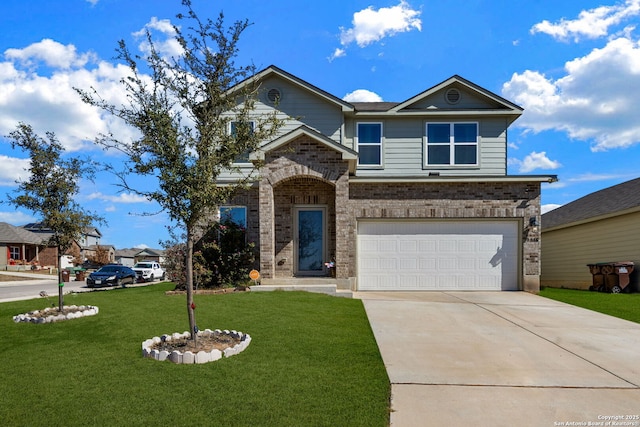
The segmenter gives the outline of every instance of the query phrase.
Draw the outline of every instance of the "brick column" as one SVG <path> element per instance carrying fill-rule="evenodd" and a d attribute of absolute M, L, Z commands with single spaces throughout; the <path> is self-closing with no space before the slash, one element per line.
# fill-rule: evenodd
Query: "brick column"
<path fill-rule="evenodd" d="M 275 250 L 274 213 L 273 186 L 264 176 L 261 180 L 259 190 L 259 205 L 260 251 L 260 271 L 263 278 L 274 278 L 275 274 Z"/>
<path fill-rule="evenodd" d="M 345 171 L 342 175 L 335 183 L 335 204 L 336 222 L 335 226 L 336 240 L 336 277 L 340 279 L 345 279 L 349 277 L 349 240 L 352 235 L 351 224 L 349 212 L 349 186 L 348 171 Z"/>

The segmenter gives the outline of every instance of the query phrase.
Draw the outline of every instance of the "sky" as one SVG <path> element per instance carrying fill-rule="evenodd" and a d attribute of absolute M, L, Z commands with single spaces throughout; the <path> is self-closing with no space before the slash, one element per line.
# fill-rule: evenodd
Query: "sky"
<path fill-rule="evenodd" d="M 522 116 L 508 129 L 508 175 L 558 175 L 559 182 L 541 185 L 543 213 L 599 190 L 640 176 L 640 28 L 640 0 L 583 0 L 579 1 L 535 0 L 331 0 L 302 2 L 289 0 L 193 0 L 193 8 L 201 18 L 215 19 L 222 11 L 226 25 L 245 19 L 252 23 L 241 36 L 237 64 L 253 64 L 260 70 L 272 64 L 346 101 L 404 101 L 456 74 L 525 108 Z M 106 99 L 115 103 L 125 100 L 121 79 L 127 70 L 115 57 L 118 40 L 124 40 L 133 51 L 145 52 L 144 29 L 151 31 L 157 47 L 167 54 L 178 52 L 172 40 L 172 24 L 180 24 L 175 15 L 185 12 L 179 0 L 3 0 L 0 13 L 0 202 L 16 192 L 16 180 L 27 179 L 28 156 L 12 146 L 7 136 L 21 122 L 30 124 L 37 133 L 54 132 L 69 155 L 118 164 L 123 161 L 117 154 L 103 151 L 91 142 L 99 132 L 110 130 L 121 136 L 134 135 L 105 114 L 83 103 L 73 88 L 95 89 Z M 120 249 L 134 247 L 160 248 L 160 242 L 168 238 L 166 213 L 158 213 L 158 206 L 136 195 L 120 191 L 114 177 L 100 172 L 94 181 L 82 180 L 77 200 L 83 207 L 104 217 L 108 223 L 98 227 L 103 236 L 101 242 Z M 0 203 L 0 221 L 19 226 L 39 219 L 33 213 Z"/>

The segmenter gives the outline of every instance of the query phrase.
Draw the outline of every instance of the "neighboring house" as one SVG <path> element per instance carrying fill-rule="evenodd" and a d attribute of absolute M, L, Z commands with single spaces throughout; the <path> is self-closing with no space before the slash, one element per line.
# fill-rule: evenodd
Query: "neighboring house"
<path fill-rule="evenodd" d="M 44 267 L 53 267 L 57 266 L 57 248 L 45 245 L 51 235 L 50 233 L 36 232 L 30 231 L 22 227 L 18 227 L 2 222 L 0 225 L 0 253 L 5 253 L 7 256 L 0 256 L 0 269 L 7 269 L 7 266 L 19 266 L 34 265 Z M 67 266 L 68 261 L 67 257 L 63 257 L 63 267 Z"/>
<path fill-rule="evenodd" d="M 140 248 L 131 248 L 129 249 L 121 249 L 115 251 L 115 262 L 122 265 L 127 266 L 132 268 L 135 263 L 135 255 L 140 252 Z"/>
<path fill-rule="evenodd" d="M 276 139 L 264 143 L 257 151 L 237 160 L 239 170 L 221 175 L 218 183 L 234 182 L 239 173 L 250 173 L 256 160 L 264 163 L 253 186 L 220 208 L 220 217 L 233 219 L 247 229 L 247 238 L 259 247 L 259 267 L 264 283 L 277 284 L 279 279 L 329 276 L 332 272 L 325 264 L 334 261 L 337 286 L 355 290 L 539 290 L 540 244 L 536 225 L 540 217 L 540 182 L 554 182 L 554 175 L 507 176 L 507 129 L 523 112 L 517 105 L 460 77 L 452 77 L 402 102 L 348 103 L 272 65 L 255 75 L 262 88 L 256 114 L 275 112 L 287 122 Z"/>
<path fill-rule="evenodd" d="M 88 247 L 100 245 L 100 240 L 102 237 L 102 235 L 98 229 L 94 227 L 87 227 L 81 237 L 79 242 L 82 247 Z"/>
<path fill-rule="evenodd" d="M 164 262 L 164 251 L 157 249 L 146 248 L 144 249 L 139 249 L 137 253 L 134 256 L 134 261 L 135 263 L 146 260 L 151 261 L 156 261 L 161 264 L 165 263 Z"/>
<path fill-rule="evenodd" d="M 80 259 L 85 260 L 89 257 L 95 254 L 95 247 L 97 247 L 102 236 L 98 229 L 94 227 L 87 227 L 75 244 L 78 246 L 78 252 L 80 255 Z M 51 229 L 45 226 L 41 223 L 30 223 L 23 226 L 22 228 L 37 234 L 42 235 L 45 240 L 50 238 L 53 234 Z M 112 255 L 110 259 L 114 259 Z"/>
<path fill-rule="evenodd" d="M 116 251 L 114 246 L 110 245 L 91 245 L 82 248 L 82 256 L 85 261 L 98 258 L 98 262 L 106 264 L 115 263 L 115 255 Z M 103 255 L 99 253 L 101 250 L 105 254 Z"/>
<path fill-rule="evenodd" d="M 7 265 L 20 265 L 40 262 L 40 251 L 45 248 L 41 237 L 22 228 L 4 222 L 0 222 L 0 253 L 5 255 L 0 257 L 0 264 L 5 270 Z"/>
<path fill-rule="evenodd" d="M 640 270 L 640 177 L 593 193 L 546 213 L 542 217 L 542 271 L 541 282 L 543 286 L 587 289 L 592 283 L 592 276 L 587 265 L 603 262 L 614 262 L 633 261 L 636 269 Z M 632 283 L 638 291 L 638 271 L 631 274 Z"/>

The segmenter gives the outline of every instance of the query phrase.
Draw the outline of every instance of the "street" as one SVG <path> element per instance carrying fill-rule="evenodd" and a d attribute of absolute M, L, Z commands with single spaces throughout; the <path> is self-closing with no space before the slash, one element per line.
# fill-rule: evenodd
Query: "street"
<path fill-rule="evenodd" d="M 5 281 L 0 281 L 0 302 L 23 300 L 35 298 L 41 298 L 40 293 L 44 291 L 57 302 L 58 288 L 57 275 L 47 275 L 18 272 L 7 272 L 1 271 L 0 275 L 18 276 L 29 280 Z M 91 289 L 86 287 L 85 281 L 71 281 L 65 283 L 63 289 L 63 293 L 91 291 Z"/>

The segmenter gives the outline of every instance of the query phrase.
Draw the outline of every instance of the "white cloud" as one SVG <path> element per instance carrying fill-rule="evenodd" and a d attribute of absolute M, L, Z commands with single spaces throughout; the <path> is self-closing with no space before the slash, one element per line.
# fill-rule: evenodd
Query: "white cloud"
<path fill-rule="evenodd" d="M 373 92 L 363 89 L 359 89 L 345 95 L 343 98 L 344 101 L 349 102 L 382 102 L 383 100 L 379 95 Z"/>
<path fill-rule="evenodd" d="M 581 175 L 568 179 L 568 181 L 573 182 L 588 182 L 601 181 L 620 180 L 624 180 L 636 178 L 638 174 L 604 174 L 586 173 Z"/>
<path fill-rule="evenodd" d="M 143 243 L 140 244 L 138 244 L 133 247 L 135 248 L 142 249 L 146 249 L 151 247 Z"/>
<path fill-rule="evenodd" d="M 95 6 L 99 1 L 100 0 L 85 0 L 93 6 Z"/>
<path fill-rule="evenodd" d="M 608 36 L 610 27 L 617 25 L 629 18 L 640 15 L 640 0 L 628 0 L 623 3 L 613 6 L 602 6 L 580 12 L 577 19 L 571 20 L 562 19 L 556 23 L 552 23 L 546 20 L 536 24 L 530 30 L 531 34 L 540 33 L 548 34 L 556 39 L 565 41 L 572 38 L 576 43 L 582 38 L 593 39 Z"/>
<path fill-rule="evenodd" d="M 111 132 L 123 139 L 133 138 L 136 134 L 134 130 L 128 127 L 118 119 L 98 109 L 85 104 L 73 88 L 76 87 L 88 90 L 95 88 L 105 101 L 118 105 L 126 103 L 126 93 L 120 80 L 131 73 L 128 67 L 94 60 L 93 55 L 78 53 L 73 45 L 62 45 L 56 42 L 44 40 L 21 49 L 10 49 L 5 52 L 5 61 L 0 63 L 0 135 L 6 135 L 15 129 L 19 121 L 30 124 L 36 133 L 42 136 L 48 131 L 54 132 L 63 146 L 70 151 L 80 150 L 99 133 Z"/>
<path fill-rule="evenodd" d="M 337 58 L 338 58 L 346 56 L 346 52 L 345 50 L 340 48 L 336 48 L 333 54 L 328 58 L 330 62 Z"/>
<path fill-rule="evenodd" d="M 360 47 L 365 47 L 386 37 L 394 36 L 399 33 L 411 31 L 415 29 L 421 32 L 422 24 L 420 17 L 421 12 L 418 10 L 414 10 L 405 0 L 401 0 L 398 5 L 390 7 L 383 7 L 376 10 L 372 6 L 354 13 L 352 23 L 354 27 L 346 29 L 342 27 L 340 29 L 340 43 L 344 48 L 354 42 Z M 344 49 L 336 49 L 330 60 L 345 55 Z"/>
<path fill-rule="evenodd" d="M 17 186 L 16 181 L 24 181 L 28 179 L 30 174 L 27 170 L 30 166 L 30 162 L 29 159 L 24 159 L 11 157 L 4 155 L 0 155 L 0 163 L 2 166 L 0 169 L 0 186 Z"/>
<path fill-rule="evenodd" d="M 522 161 L 513 159 L 510 159 L 509 163 L 514 164 L 519 166 L 519 172 L 524 173 L 533 171 L 537 169 L 552 170 L 559 168 L 562 165 L 559 162 L 552 160 L 547 157 L 546 152 L 533 152 L 528 155 Z"/>
<path fill-rule="evenodd" d="M 50 39 L 43 39 L 42 41 L 32 44 L 26 48 L 22 49 L 8 49 L 3 53 L 7 59 L 18 62 L 27 67 L 31 67 L 35 66 L 37 62 L 42 62 L 47 66 L 62 69 L 69 69 L 73 67 L 83 67 L 91 60 L 95 59 L 95 54 L 91 53 L 78 54 L 74 45 L 64 45 Z"/>
<path fill-rule="evenodd" d="M 555 204 L 543 204 L 545 205 L 541 205 L 541 213 L 543 214 L 555 209 L 556 209 L 562 206 L 563 205 Z"/>
<path fill-rule="evenodd" d="M 150 44 L 146 37 L 147 31 L 151 34 L 155 32 L 160 33 L 162 38 L 161 40 L 155 39 L 152 41 L 157 52 L 162 55 L 168 57 L 177 57 L 183 54 L 184 51 L 182 47 L 175 38 L 176 32 L 170 20 L 166 19 L 159 20 L 157 17 L 152 17 L 150 21 L 140 30 L 131 34 L 137 38 L 142 39 L 138 47 L 141 52 L 150 53 Z"/>
<path fill-rule="evenodd" d="M 96 199 L 110 202 L 115 203 L 122 203 L 126 204 L 137 203 L 151 203 L 147 199 L 139 195 L 132 193 L 121 193 L 117 195 L 108 195 L 98 192 L 94 192 L 87 196 L 87 199 L 92 200 L 96 200 Z"/>
<path fill-rule="evenodd" d="M 565 132 L 574 139 L 592 142 L 592 151 L 598 151 L 626 147 L 640 143 L 640 122 L 637 118 L 637 112 L 640 108 L 640 43 L 625 37 L 608 41 L 603 48 L 595 49 L 583 57 L 577 58 L 564 64 L 565 76 L 557 79 L 550 78 L 537 71 L 527 70 L 519 74 L 515 72 L 511 79 L 503 85 L 502 91 L 504 96 L 524 107 L 525 111 L 521 119 L 514 124 L 537 133 L 548 130 L 553 130 Z"/>
<path fill-rule="evenodd" d="M 0 212 L 0 222 L 5 222 L 14 225 L 18 226 L 33 222 L 37 220 L 32 216 L 19 211 L 13 211 L 11 212 Z"/>

